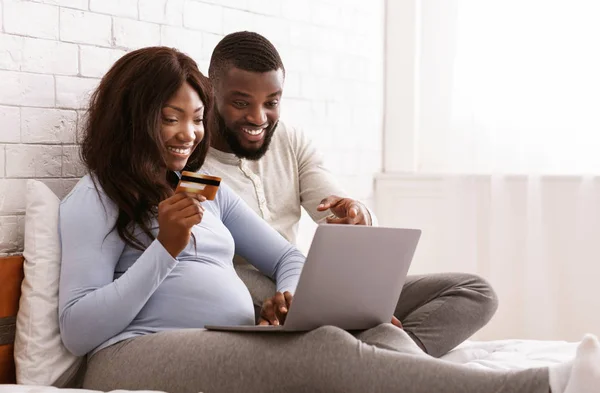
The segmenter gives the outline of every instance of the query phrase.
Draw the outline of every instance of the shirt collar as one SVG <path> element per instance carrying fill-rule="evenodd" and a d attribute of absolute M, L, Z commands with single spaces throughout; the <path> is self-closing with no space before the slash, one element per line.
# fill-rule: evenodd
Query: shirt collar
<path fill-rule="evenodd" d="M 224 152 L 216 149 L 212 147 L 209 147 L 208 154 L 209 155 L 213 157 L 218 161 L 224 164 L 235 165 L 239 165 L 242 159 L 236 156 L 235 154 L 231 153 Z"/>

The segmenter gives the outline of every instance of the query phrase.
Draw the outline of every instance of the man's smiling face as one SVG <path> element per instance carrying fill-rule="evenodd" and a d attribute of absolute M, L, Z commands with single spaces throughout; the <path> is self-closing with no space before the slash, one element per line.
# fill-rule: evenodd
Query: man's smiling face
<path fill-rule="evenodd" d="M 219 80 L 215 86 L 216 112 L 219 128 L 219 132 L 225 140 L 234 154 L 239 157 L 254 160 L 260 159 L 267 151 L 280 115 L 280 103 L 284 80 L 284 73 L 282 69 L 264 72 L 258 72 L 246 71 L 232 66 Z"/>

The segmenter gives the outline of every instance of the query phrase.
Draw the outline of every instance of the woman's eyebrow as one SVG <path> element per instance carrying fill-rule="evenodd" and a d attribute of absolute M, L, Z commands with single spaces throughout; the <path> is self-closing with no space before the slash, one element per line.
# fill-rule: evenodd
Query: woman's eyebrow
<path fill-rule="evenodd" d="M 180 113 L 185 113 L 184 109 L 181 108 L 170 104 L 168 104 L 163 107 L 168 107 L 177 111 L 182 112 Z M 194 110 L 194 113 L 198 112 L 204 108 L 205 107 L 201 106 Z"/>

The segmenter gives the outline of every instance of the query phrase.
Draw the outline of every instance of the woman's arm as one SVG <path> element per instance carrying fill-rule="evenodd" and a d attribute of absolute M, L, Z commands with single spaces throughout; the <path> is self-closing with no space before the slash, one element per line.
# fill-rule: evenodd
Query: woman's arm
<path fill-rule="evenodd" d="M 217 199 L 221 213 L 222 220 L 233 236 L 235 243 L 235 252 L 245 258 L 264 274 L 276 280 L 278 292 L 290 291 L 293 295 L 305 260 L 305 257 L 266 222 L 247 206 L 227 185 L 222 182 L 218 192 Z"/>
<path fill-rule="evenodd" d="M 117 215 L 116 206 L 104 196 L 100 197 L 90 181 L 87 185 L 84 179 L 69 196 L 61 203 L 59 224 L 62 247 L 62 257 L 59 296 L 59 319 L 62 340 L 69 351 L 76 355 L 84 355 L 125 329 L 139 312 L 156 289 L 177 263 L 158 241 L 153 241 L 145 251 L 129 269 L 118 279 L 114 280 L 115 268 L 126 245 L 113 228 Z"/>

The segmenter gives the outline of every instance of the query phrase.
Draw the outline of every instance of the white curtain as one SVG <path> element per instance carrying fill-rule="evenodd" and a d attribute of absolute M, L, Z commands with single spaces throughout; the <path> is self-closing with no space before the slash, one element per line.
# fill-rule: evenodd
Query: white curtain
<path fill-rule="evenodd" d="M 504 339 L 513 338 L 579 340 L 586 331 L 600 334 L 600 205 L 600 177 L 559 176 L 445 175 L 430 176 L 417 174 L 390 176 L 377 181 L 377 211 L 381 226 L 422 228 L 422 236 L 411 267 L 410 274 L 423 274 L 439 272 L 468 272 L 478 274 L 488 279 L 496 290 L 500 299 L 499 309 L 492 322 L 477 335 L 477 339 Z"/>
<path fill-rule="evenodd" d="M 417 113 L 417 174 L 382 177 L 376 184 L 377 211 L 383 225 L 423 228 L 423 235 L 411 272 L 416 273 L 447 271 L 465 271 L 481 274 L 492 282 L 500 296 L 500 308 L 492 323 L 477 336 L 482 339 L 517 338 L 578 340 L 584 332 L 600 332 L 600 178 L 600 137 L 600 0 L 420 0 Z"/>

